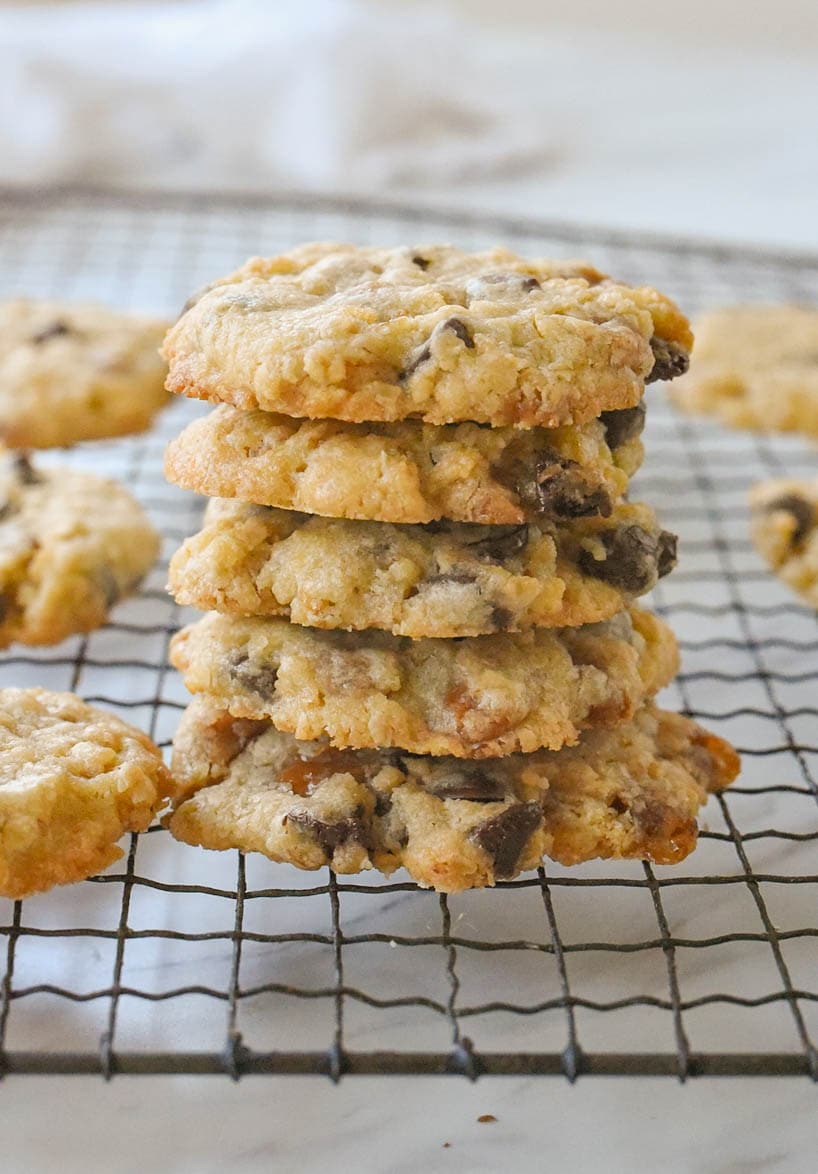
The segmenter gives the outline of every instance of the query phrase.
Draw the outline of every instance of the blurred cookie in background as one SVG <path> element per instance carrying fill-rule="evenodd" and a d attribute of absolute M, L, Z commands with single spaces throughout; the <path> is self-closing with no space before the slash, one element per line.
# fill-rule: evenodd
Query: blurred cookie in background
<path fill-rule="evenodd" d="M 164 320 L 142 317 L 96 305 L 17 299 L 0 304 L 0 441 L 13 448 L 44 448 L 69 446 L 81 441 L 117 437 L 147 430 L 157 412 L 170 401 L 164 387 L 167 367 L 157 352 L 168 324 Z"/>
<path fill-rule="evenodd" d="M 813 480 L 777 479 L 757 484 L 750 493 L 752 539 L 755 546 L 773 572 L 814 607 L 818 608 L 818 478 Z"/>
<path fill-rule="evenodd" d="M 158 534 L 136 500 L 116 482 L 70 469 L 36 469 L 23 454 L 6 455 L 0 461 L 0 649 L 15 641 L 30 645 L 56 644 L 71 634 L 90 631 L 104 623 L 111 608 L 123 597 L 133 591 L 156 560 L 160 544 Z"/>
<path fill-rule="evenodd" d="M 818 437 L 818 308 L 792 305 L 773 306 L 734 306 L 713 311 L 694 323 L 695 349 L 689 372 L 675 382 L 669 392 L 674 402 L 688 412 L 714 415 L 729 425 L 767 431 L 799 432 Z"/>

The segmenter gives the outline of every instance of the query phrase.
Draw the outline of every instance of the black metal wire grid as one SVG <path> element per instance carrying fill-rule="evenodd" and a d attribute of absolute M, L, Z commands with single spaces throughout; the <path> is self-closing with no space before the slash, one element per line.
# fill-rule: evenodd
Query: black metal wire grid
<path fill-rule="evenodd" d="M 815 449 L 796 438 L 746 436 L 675 415 L 657 388 L 651 390 L 647 461 L 637 489 L 681 536 L 681 568 L 657 590 L 654 601 L 680 634 L 685 669 L 665 699 L 736 742 L 746 764 L 740 784 L 710 803 L 699 849 L 677 868 L 603 864 L 568 870 L 551 865 L 494 890 L 442 898 L 396 879 L 307 874 L 235 853 L 205 853 L 174 844 L 164 832 L 131 837 L 120 865 L 100 877 L 23 902 L 0 902 L 6 953 L 0 997 L 0 1065 L 4 1074 L 251 1073 L 501 1074 L 728 1075 L 818 1075 L 818 963 L 816 909 L 818 645 L 815 616 L 764 571 L 749 543 L 745 502 L 748 485 L 763 476 L 814 474 Z M 674 294 L 688 310 L 732 300 L 815 300 L 818 258 L 785 259 L 712 246 L 682 245 L 549 225 L 298 198 L 270 201 L 69 193 L 7 195 L 0 205 L 1 293 L 83 297 L 172 312 L 194 288 L 253 254 L 320 237 L 369 241 L 451 240 L 474 248 L 500 240 L 526 253 L 582 254 L 630 281 L 648 280 Z M 167 485 L 160 474 L 163 444 L 198 407 L 178 403 L 147 438 L 83 447 L 54 459 L 120 477 L 144 502 L 165 534 L 165 559 L 139 597 L 120 606 L 108 627 L 50 650 L 10 649 L 0 661 L 0 682 L 72 689 L 131 718 L 167 746 L 186 696 L 165 658 L 169 637 L 184 619 L 162 590 L 167 556 L 197 524 L 202 502 Z"/>

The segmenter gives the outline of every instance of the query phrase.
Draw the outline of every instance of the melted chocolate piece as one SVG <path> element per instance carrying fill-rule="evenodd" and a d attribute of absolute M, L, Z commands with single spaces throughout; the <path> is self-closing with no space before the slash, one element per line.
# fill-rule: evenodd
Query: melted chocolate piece
<path fill-rule="evenodd" d="M 791 542 L 793 546 L 799 546 L 816 525 L 816 521 L 813 508 L 809 502 L 795 494 L 787 494 L 768 503 L 763 507 L 766 512 L 784 511 L 790 514 L 795 522 L 795 529 L 792 536 Z"/>
<path fill-rule="evenodd" d="M 586 473 L 578 463 L 553 453 L 545 453 L 538 459 L 532 476 L 520 486 L 520 498 L 539 514 L 561 518 L 574 518 L 599 515 L 607 517 L 613 511 L 610 496 L 605 487 L 589 481 Z"/>
<path fill-rule="evenodd" d="M 493 629 L 498 632 L 508 630 L 512 622 L 513 616 L 511 611 L 501 605 L 493 605 L 490 616 L 490 623 Z"/>
<path fill-rule="evenodd" d="M 330 859 L 338 847 L 351 840 L 365 847 L 367 843 L 367 832 L 363 821 L 356 817 L 346 817 L 333 822 L 322 820 L 309 811 L 295 811 L 288 814 L 287 819 L 313 838 Z"/>
<path fill-rule="evenodd" d="M 435 332 L 442 330 L 451 330 L 463 341 L 467 348 L 473 349 L 475 345 L 472 335 L 465 323 L 457 317 L 452 317 L 435 327 Z M 417 354 L 408 365 L 400 374 L 399 379 L 403 382 L 414 373 L 420 366 L 431 358 L 431 347 L 428 342 Z"/>
<path fill-rule="evenodd" d="M 468 349 L 474 349 L 475 345 L 472 335 L 469 329 L 463 321 L 455 316 L 442 323 L 442 329 L 450 330 L 460 338 Z"/>
<path fill-rule="evenodd" d="M 474 766 L 454 764 L 450 770 L 437 771 L 426 787 L 432 794 L 441 799 L 465 800 L 475 802 L 503 802 L 507 796 L 506 788 L 502 781 L 492 776 L 485 766 L 479 764 Z"/>
<path fill-rule="evenodd" d="M 608 529 L 597 536 L 605 548 L 606 557 L 598 561 L 589 551 L 583 549 L 579 551 L 578 564 L 583 572 L 610 584 L 622 591 L 633 594 L 642 593 L 652 586 L 657 576 L 658 540 L 640 526 L 634 524 Z"/>
<path fill-rule="evenodd" d="M 540 825 L 543 815 L 543 810 L 539 802 L 513 805 L 469 831 L 469 838 L 493 859 L 495 877 L 499 879 L 513 875 L 517 864 L 529 838 Z"/>
<path fill-rule="evenodd" d="M 677 344 L 655 336 L 651 340 L 651 347 L 654 357 L 654 365 L 645 382 L 650 383 L 660 380 L 671 380 L 685 373 L 689 366 L 689 354 Z"/>
<path fill-rule="evenodd" d="M 677 535 L 662 529 L 658 538 L 657 561 L 657 574 L 660 579 L 664 577 L 673 570 L 677 562 Z"/>
<path fill-rule="evenodd" d="M 411 259 L 414 264 L 418 266 L 421 270 L 426 271 L 429 267 L 432 261 L 419 255 L 413 255 Z"/>
<path fill-rule="evenodd" d="M 529 531 L 527 524 L 516 526 L 500 526 L 492 527 L 492 531 L 488 536 L 473 543 L 469 543 L 469 548 L 482 560 L 490 562 L 501 563 L 522 551 L 527 546 Z"/>
<path fill-rule="evenodd" d="M 63 320 L 57 319 L 36 334 L 32 336 L 31 341 L 34 345 L 39 345 L 49 340 L 54 338 L 68 335 L 72 333 L 72 328 Z"/>
<path fill-rule="evenodd" d="M 605 428 L 607 443 L 610 449 L 614 450 L 627 442 L 640 436 L 643 432 L 647 407 L 641 402 L 631 408 L 602 412 L 599 418 Z"/>
<path fill-rule="evenodd" d="M 243 687 L 255 693 L 263 698 L 269 698 L 274 695 L 277 676 L 277 670 L 272 666 L 252 666 L 247 654 L 237 653 L 229 667 L 229 674 Z"/>

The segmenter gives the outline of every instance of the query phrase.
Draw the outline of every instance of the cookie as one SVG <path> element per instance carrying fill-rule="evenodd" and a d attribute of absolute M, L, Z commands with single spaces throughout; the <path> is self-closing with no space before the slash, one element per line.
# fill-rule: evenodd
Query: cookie
<path fill-rule="evenodd" d="M 0 689 L 0 895 L 17 899 L 53 886 L 78 881 L 107 867 L 123 854 L 115 844 L 125 832 L 145 831 L 170 788 L 170 780 L 159 751 L 146 735 L 110 713 L 93 708 L 72 694 L 35 689 Z"/>
<path fill-rule="evenodd" d="M 656 616 L 631 608 L 600 624 L 574 629 L 533 629 L 526 633 L 490 635 L 463 640 L 410 640 L 375 631 L 349 633 L 321 631 L 291 625 L 282 619 L 226 617 L 213 612 L 174 636 L 170 656 L 192 693 L 206 692 L 237 717 L 270 718 L 277 727 L 307 741 L 326 735 L 338 747 L 372 748 L 397 746 L 415 753 L 481 758 L 574 743 L 583 728 L 616 724 L 631 717 L 641 702 L 669 682 L 678 664 L 673 633 Z"/>
<path fill-rule="evenodd" d="M 375 868 L 388 875 L 402 865 L 419 885 L 449 892 L 492 884 L 537 866 L 544 855 L 569 866 L 595 858 L 648 860 L 661 864 L 679 863 L 696 845 L 698 811 L 710 792 L 726 787 L 738 773 L 739 760 L 729 745 L 686 718 L 648 706 L 616 729 L 586 732 L 577 746 L 473 764 L 452 758 L 419 758 L 387 750 L 337 750 L 322 742 L 299 742 L 266 722 L 237 719 L 198 697 L 184 715 L 173 746 L 174 810 L 166 821 L 175 839 L 207 848 L 251 851 L 309 870 L 329 865 L 339 874 Z"/>
<path fill-rule="evenodd" d="M 159 536 L 139 505 L 123 487 L 112 481 L 69 469 L 37 469 L 22 455 L 0 458 L 0 648 L 14 641 L 31 645 L 54 644 L 75 633 L 87 632 L 101 625 L 116 602 L 135 589 L 155 561 L 159 551 Z"/>
<path fill-rule="evenodd" d="M 170 401 L 163 387 L 167 368 L 157 352 L 167 324 L 155 319 L 142 318 L 100 306 L 19 299 L 0 304 L 0 440 L 11 448 L 44 448 L 73 445 L 78 442 L 140 432 L 148 428 L 155 414 Z"/>
<path fill-rule="evenodd" d="M 762 483 L 754 487 L 750 495 L 752 537 L 757 550 L 775 573 L 814 607 L 818 608 L 818 480 L 779 479 Z"/>
<path fill-rule="evenodd" d="M 718 310 L 704 317 L 696 326 L 696 355 L 691 371 L 672 388 L 673 400 L 687 411 L 714 415 L 732 426 L 771 431 L 794 431 L 818 436 L 818 308 L 783 306 L 739 306 Z"/>
<path fill-rule="evenodd" d="M 356 425 L 333 421 L 309 421 L 222 406 L 192 423 L 167 448 L 164 472 L 173 483 L 200 493 L 327 516 L 410 524 L 446 519 L 483 524 L 518 524 L 542 519 L 608 515 L 642 461 L 642 408 L 623 410 L 585 424 L 550 430 L 490 429 L 471 423 L 441 427 L 408 421 L 390 425 Z"/>
<path fill-rule="evenodd" d="M 675 564 L 676 537 L 661 529 L 652 510 L 644 505 L 619 503 L 609 519 L 584 519 L 572 523 L 487 527 L 441 522 L 421 527 L 322 518 L 217 498 L 208 505 L 203 530 L 187 540 L 170 561 L 170 589 L 179 604 L 236 615 L 285 615 L 294 623 L 323 629 L 383 629 L 410 638 L 472 636 L 534 627 L 571 627 L 607 619 L 622 609 L 626 601 L 651 589 Z"/>
<path fill-rule="evenodd" d="M 692 339 L 687 322 L 675 305 L 650 287 L 631 288 L 605 277 L 587 264 L 524 259 L 502 248 L 472 255 L 449 246 L 386 249 L 317 242 L 269 259 L 256 258 L 195 296 L 165 339 L 169 390 L 190 396 L 303 417 L 364 421 L 396 421 L 414 417 L 438 425 L 470 419 L 493 425 L 556 426 L 586 421 L 606 410 L 631 407 L 639 401 L 646 380 L 671 377 L 686 369 Z"/>

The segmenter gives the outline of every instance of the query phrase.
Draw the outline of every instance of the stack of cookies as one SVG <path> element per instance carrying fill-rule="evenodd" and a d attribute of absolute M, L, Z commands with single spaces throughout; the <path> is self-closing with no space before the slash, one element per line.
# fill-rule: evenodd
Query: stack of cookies
<path fill-rule="evenodd" d="M 310 869 L 329 864 L 338 872 L 405 867 L 417 882 L 446 892 L 490 884 L 537 865 L 544 855 L 571 864 L 598 856 L 676 862 L 695 846 L 699 805 L 738 770 L 733 750 L 688 719 L 658 710 L 650 701 L 677 671 L 676 641 L 664 622 L 633 602 L 675 565 L 675 543 L 647 505 L 627 501 L 628 481 L 641 463 L 644 383 L 684 372 L 692 336 L 676 306 L 653 289 L 620 285 L 583 264 L 528 261 L 500 249 L 473 256 L 448 247 L 391 250 L 319 244 L 249 264 L 194 298 L 165 340 L 170 390 L 219 403 L 169 445 L 165 471 L 172 482 L 212 497 L 202 531 L 187 541 L 170 564 L 175 598 L 210 613 L 175 636 L 171 657 L 195 696 L 175 738 L 172 834 L 189 844 L 254 851 Z"/>

